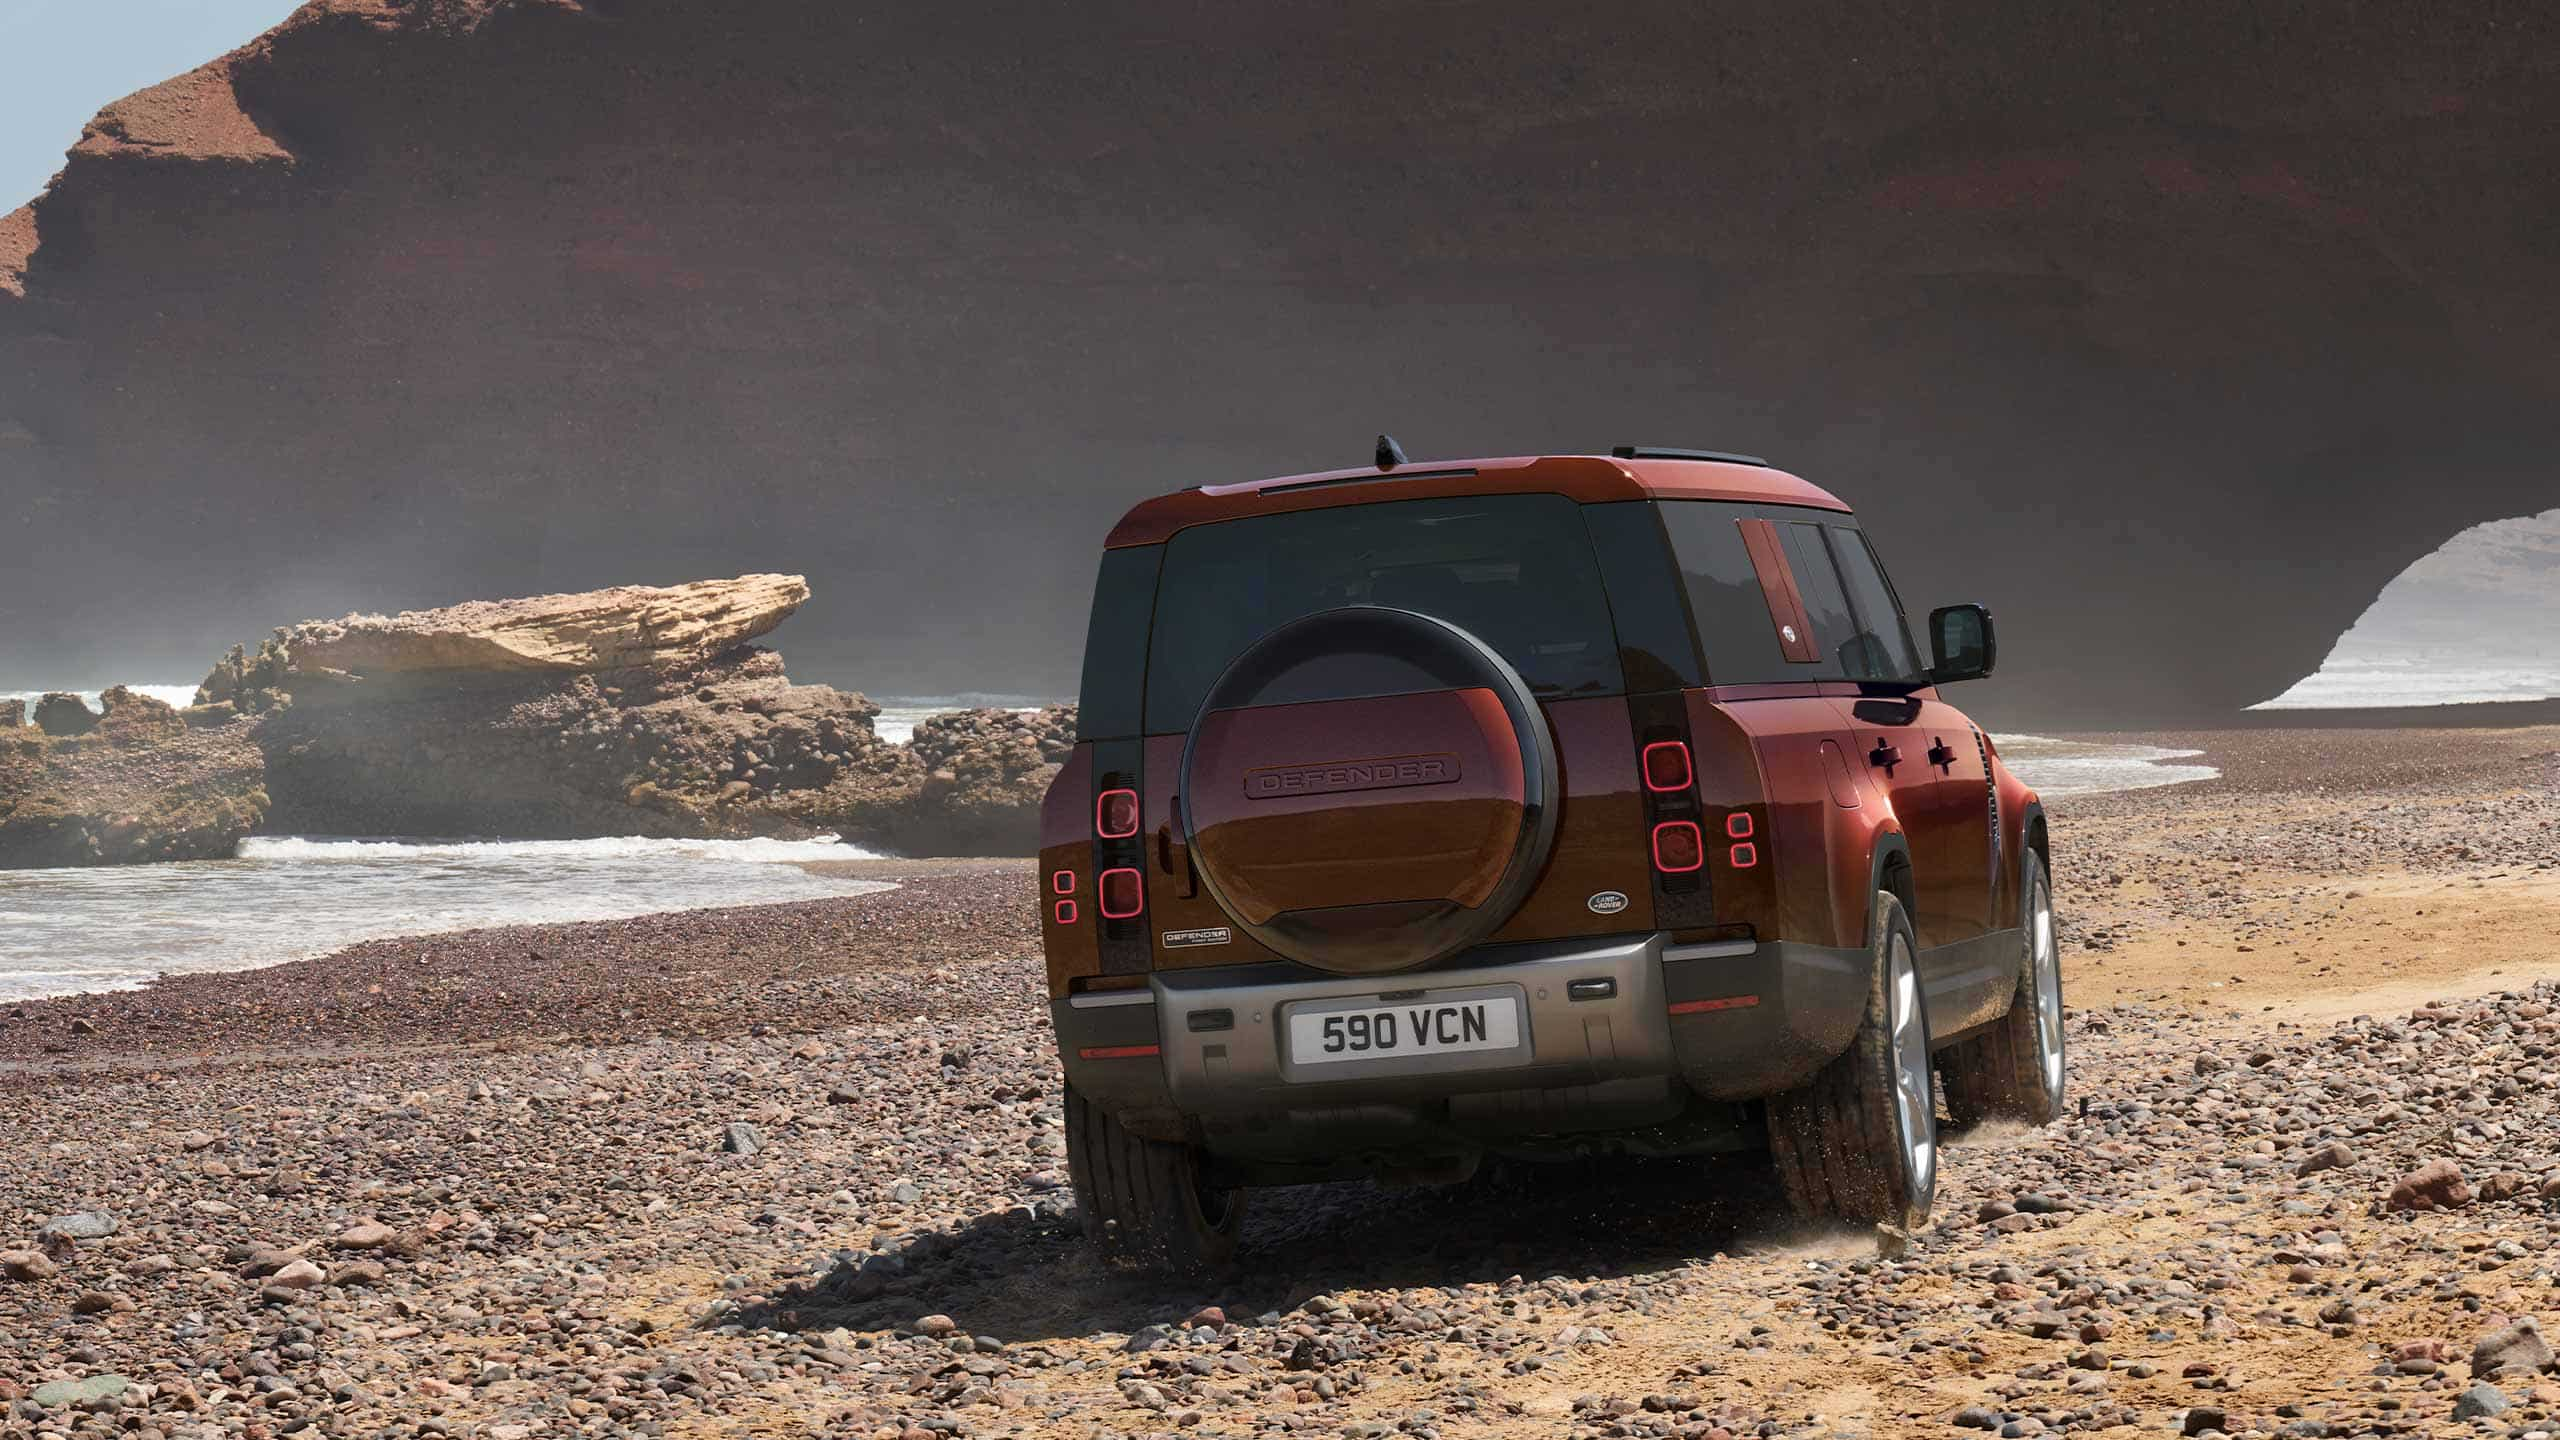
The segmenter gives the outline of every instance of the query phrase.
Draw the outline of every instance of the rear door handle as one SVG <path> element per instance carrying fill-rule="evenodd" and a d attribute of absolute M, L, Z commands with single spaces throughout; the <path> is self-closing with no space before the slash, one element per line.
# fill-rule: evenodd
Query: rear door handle
<path fill-rule="evenodd" d="M 1894 768 L 1903 762 L 1903 755 L 1899 747 L 1880 739 L 1868 755 L 1871 766 L 1884 768 L 1890 777 Z"/>
<path fill-rule="evenodd" d="M 1931 764 L 1941 769 L 1942 773 L 1951 773 L 1952 767 L 1958 758 L 1958 752 L 1947 745 L 1943 738 L 1937 738 L 1928 753 L 1928 758 Z"/>

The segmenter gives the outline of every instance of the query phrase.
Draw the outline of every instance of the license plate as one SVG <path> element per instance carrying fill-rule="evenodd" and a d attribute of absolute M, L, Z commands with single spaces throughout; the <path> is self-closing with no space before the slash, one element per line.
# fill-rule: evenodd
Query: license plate
<path fill-rule="evenodd" d="M 1520 1002 L 1514 995 L 1499 995 L 1447 1000 L 1425 996 L 1408 1001 L 1367 1000 L 1292 1007 L 1288 1017 L 1289 1059 L 1296 1066 L 1413 1058 L 1520 1049 L 1522 1044 Z"/>

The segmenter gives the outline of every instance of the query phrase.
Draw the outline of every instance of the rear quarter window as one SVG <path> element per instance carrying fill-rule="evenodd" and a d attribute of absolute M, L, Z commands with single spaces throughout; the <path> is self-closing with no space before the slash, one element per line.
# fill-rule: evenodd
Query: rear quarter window
<path fill-rule="evenodd" d="M 1153 545 L 1104 551 L 1091 610 L 1080 688 L 1078 726 L 1080 740 L 1128 738 L 1140 734 L 1149 619 L 1155 597 L 1162 547 Z"/>
<path fill-rule="evenodd" d="M 1257 639 L 1293 619 L 1340 606 L 1375 604 L 1413 610 L 1452 622 L 1476 634 L 1513 665 L 1540 698 L 1555 699 L 1622 693 L 1625 688 L 1608 606 L 1577 502 L 1560 495 L 1509 495 L 1377 503 L 1241 519 L 1187 528 L 1166 543 L 1147 663 L 1145 729 L 1156 735 L 1188 730 L 1204 695 L 1227 665 Z"/>
<path fill-rule="evenodd" d="M 1678 565 L 1698 643 L 1703 651 L 1708 684 L 1755 684 L 1818 678 L 1816 666 L 1791 663 L 1785 658 L 1759 578 L 1739 526 L 1755 512 L 1740 506 L 1708 501 L 1662 501 L 1659 507 Z"/>

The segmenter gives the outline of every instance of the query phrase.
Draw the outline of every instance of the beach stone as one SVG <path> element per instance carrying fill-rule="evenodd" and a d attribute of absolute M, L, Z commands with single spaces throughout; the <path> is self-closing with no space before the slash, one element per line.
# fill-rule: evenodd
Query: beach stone
<path fill-rule="evenodd" d="M 751 1156 L 760 1152 L 765 1146 L 764 1138 L 755 1126 L 742 1122 L 733 1122 L 724 1127 L 722 1148 L 728 1153 Z"/>
<path fill-rule="evenodd" d="M 349 1227 L 332 1242 L 338 1249 L 363 1250 L 377 1249 L 387 1245 L 395 1238 L 397 1232 L 392 1227 L 373 1221 L 368 1221 Z"/>
<path fill-rule="evenodd" d="M 2501 1372 L 2532 1373 L 2550 1368 L 2554 1363 L 2554 1351 L 2540 1331 L 2536 1320 L 2529 1317 L 2479 1337 L 2472 1351 L 2470 1366 L 2474 1378 L 2492 1378 Z"/>
<path fill-rule="evenodd" d="M 917 1332 L 932 1338 L 946 1338 L 956 1333 L 959 1327 L 950 1316 L 938 1313 L 923 1316 L 916 1323 Z"/>
<path fill-rule="evenodd" d="M 2479 1382 L 2463 1392 L 2455 1400 L 2452 1407 L 2452 1417 L 2457 1420 L 2498 1417 L 2509 1409 L 2512 1403 L 2497 1387 Z"/>
<path fill-rule="evenodd" d="M 2358 1157 L 2353 1148 L 2345 1142 L 2332 1140 L 2314 1149 L 2296 1168 L 2296 1177 L 2301 1178 L 2325 1171 L 2353 1166 Z"/>
<path fill-rule="evenodd" d="M 2395 1211 L 2429 1211 L 2459 1208 L 2470 1204 L 2474 1197 L 2458 1166 L 2450 1159 L 2435 1159 L 2402 1177 L 2393 1187 L 2386 1198 L 2386 1208 Z"/>
<path fill-rule="evenodd" d="M 330 1277 L 334 1283 L 344 1287 L 355 1287 L 377 1285 L 385 1279 L 386 1271 L 382 1265 L 369 1261 L 354 1261 L 336 1267 Z"/>
<path fill-rule="evenodd" d="M 327 1274 L 317 1265 L 307 1260 L 298 1259 L 277 1270 L 270 1279 L 272 1284 L 293 1289 L 307 1289 L 323 1284 Z"/>
<path fill-rule="evenodd" d="M 37 1386 L 27 1397 L 37 1405 L 48 1409 L 71 1408 L 122 1395 L 133 1383 L 121 1374 L 107 1373 L 80 1379 L 56 1381 Z"/>
<path fill-rule="evenodd" d="M 119 1227 L 119 1221 L 112 1213 L 101 1211 L 84 1211 L 54 1217 L 44 1222 L 37 1231 L 38 1239 L 57 1238 L 75 1241 L 100 1239 L 114 1233 Z"/>
<path fill-rule="evenodd" d="M 2216 1407 L 2198 1406 L 2187 1409 L 2181 1425 L 2181 1435 L 2191 1437 L 2225 1429 L 2227 1421 L 2226 1412 Z"/>
<path fill-rule="evenodd" d="M 12 1281 L 23 1282 L 36 1282 L 52 1278 L 59 1272 L 52 1260 L 39 1251 L 29 1250 L 0 1251 L 0 1275 Z"/>

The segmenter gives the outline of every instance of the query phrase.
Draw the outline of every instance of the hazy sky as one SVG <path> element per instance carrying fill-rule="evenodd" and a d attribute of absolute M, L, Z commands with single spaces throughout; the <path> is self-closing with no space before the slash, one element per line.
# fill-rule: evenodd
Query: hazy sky
<path fill-rule="evenodd" d="M 0 0 L 0 214 L 16 208 L 39 193 L 87 122 L 106 103 L 186 71 L 255 37 L 298 7 L 294 0 Z"/>

